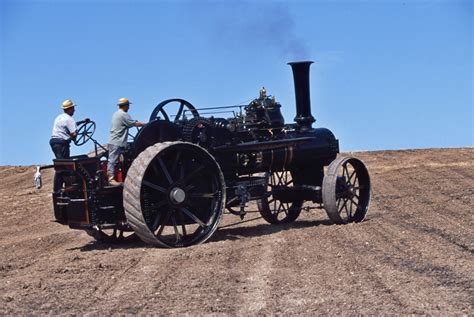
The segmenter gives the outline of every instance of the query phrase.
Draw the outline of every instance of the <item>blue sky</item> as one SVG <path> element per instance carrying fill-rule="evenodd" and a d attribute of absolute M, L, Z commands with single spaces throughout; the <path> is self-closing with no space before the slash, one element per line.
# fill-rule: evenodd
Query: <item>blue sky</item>
<path fill-rule="evenodd" d="M 0 0 L 1 24 L 0 165 L 24 165 L 50 163 L 53 156 L 48 143 L 54 118 L 62 111 L 58 107 L 64 99 L 72 99 L 77 103 L 76 120 L 88 117 L 97 122 L 96 139 L 104 144 L 107 140 L 111 117 L 119 97 L 128 97 L 133 103 L 130 112 L 133 118 L 146 122 L 154 107 L 162 100 L 177 97 L 186 99 L 198 107 L 232 105 L 257 97 L 261 85 L 283 105 L 283 113 L 287 122 L 292 122 L 295 115 L 294 92 L 291 69 L 285 63 L 297 60 L 314 60 L 311 70 L 312 115 L 318 120 L 314 125 L 330 128 L 339 139 L 342 151 L 474 146 L 473 109 L 473 18 L 472 1 L 222 1 L 77 1 L 73 0 L 49 1 Z M 91 150 L 91 142 L 81 147 L 72 146 L 73 155 Z"/>

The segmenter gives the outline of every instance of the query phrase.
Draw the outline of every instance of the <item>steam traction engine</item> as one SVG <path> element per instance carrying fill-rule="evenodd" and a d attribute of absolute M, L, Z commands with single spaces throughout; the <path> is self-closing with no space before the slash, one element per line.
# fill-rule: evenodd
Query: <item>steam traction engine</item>
<path fill-rule="evenodd" d="M 337 157 L 339 150 L 338 141 L 328 128 L 311 128 L 314 121 L 310 110 L 309 69 L 311 62 L 290 63 L 293 70 L 297 113 L 294 124 L 285 124 L 280 109 L 281 105 L 262 88 L 259 97 L 248 104 L 232 107 L 198 108 L 183 99 L 170 99 L 159 104 L 151 114 L 150 122 L 137 133 L 128 148 L 117 171 L 119 178 L 123 178 L 123 186 L 108 186 L 105 171 L 107 153 L 90 157 L 84 155 L 65 160 L 54 160 L 55 173 L 53 199 L 56 222 L 84 230 L 99 241 L 118 242 L 138 237 L 147 243 L 165 247 L 184 247 L 204 242 L 215 232 L 225 209 L 243 218 L 247 202 L 255 200 L 263 219 L 272 224 L 290 223 L 297 219 L 306 201 L 325 209 L 330 219 L 337 224 L 362 221 L 366 215 L 370 198 L 370 181 L 367 169 L 361 161 L 352 157 Z M 97 155 L 99 144 L 91 138 L 96 126 L 92 121 L 80 124 L 76 145 L 91 139 L 95 142 Z M 208 114 L 231 113 L 230 118 L 222 118 Z"/>

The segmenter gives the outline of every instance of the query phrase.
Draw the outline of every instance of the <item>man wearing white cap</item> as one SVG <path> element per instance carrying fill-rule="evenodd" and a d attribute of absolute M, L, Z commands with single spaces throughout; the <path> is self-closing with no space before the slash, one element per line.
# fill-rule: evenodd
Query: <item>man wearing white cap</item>
<path fill-rule="evenodd" d="M 75 111 L 75 105 L 72 100 L 67 99 L 62 103 L 61 108 L 64 112 L 56 117 L 53 127 L 50 141 L 50 145 L 55 155 L 56 159 L 68 159 L 70 156 L 70 141 L 77 136 L 77 126 L 75 121 L 72 117 Z"/>
<path fill-rule="evenodd" d="M 110 132 L 108 144 L 108 166 L 107 170 L 109 183 L 111 185 L 121 184 L 115 180 L 115 168 L 120 155 L 122 154 L 126 147 L 128 136 L 128 129 L 135 126 L 138 127 L 146 124 L 132 119 L 128 112 L 131 102 L 126 98 L 119 98 L 118 103 L 119 109 L 112 115 L 112 126 Z"/>

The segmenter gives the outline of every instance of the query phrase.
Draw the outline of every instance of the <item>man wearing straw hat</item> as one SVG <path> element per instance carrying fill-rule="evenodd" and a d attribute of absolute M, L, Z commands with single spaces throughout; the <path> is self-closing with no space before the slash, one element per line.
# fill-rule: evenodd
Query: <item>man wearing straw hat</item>
<path fill-rule="evenodd" d="M 61 107 L 64 112 L 56 117 L 53 125 L 52 134 L 50 141 L 50 145 L 52 150 L 55 155 L 56 159 L 68 159 L 70 156 L 70 141 L 77 136 L 77 126 L 75 121 L 72 117 L 75 111 L 75 105 L 72 100 L 67 99 L 62 103 Z"/>
<path fill-rule="evenodd" d="M 108 144 L 108 165 L 107 170 L 109 185 L 119 185 L 120 183 L 115 180 L 115 168 L 119 158 L 127 146 L 128 132 L 128 128 L 136 126 L 137 128 L 146 124 L 135 120 L 133 120 L 128 112 L 131 102 L 126 98 L 119 98 L 118 103 L 119 109 L 112 115 L 112 126 L 110 132 Z"/>

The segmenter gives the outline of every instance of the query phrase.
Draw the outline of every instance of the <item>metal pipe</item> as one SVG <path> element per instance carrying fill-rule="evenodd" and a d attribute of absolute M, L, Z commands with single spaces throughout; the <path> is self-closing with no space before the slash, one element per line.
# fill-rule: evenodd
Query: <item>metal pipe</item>
<path fill-rule="evenodd" d="M 299 62 L 292 62 L 288 63 L 292 68 L 294 80 L 295 89 L 296 109 L 296 116 L 294 120 L 299 126 L 301 131 L 306 131 L 312 129 L 312 124 L 315 120 L 311 113 L 310 91 L 309 78 L 309 73 L 310 65 L 314 62 L 310 61 L 303 61 Z"/>

